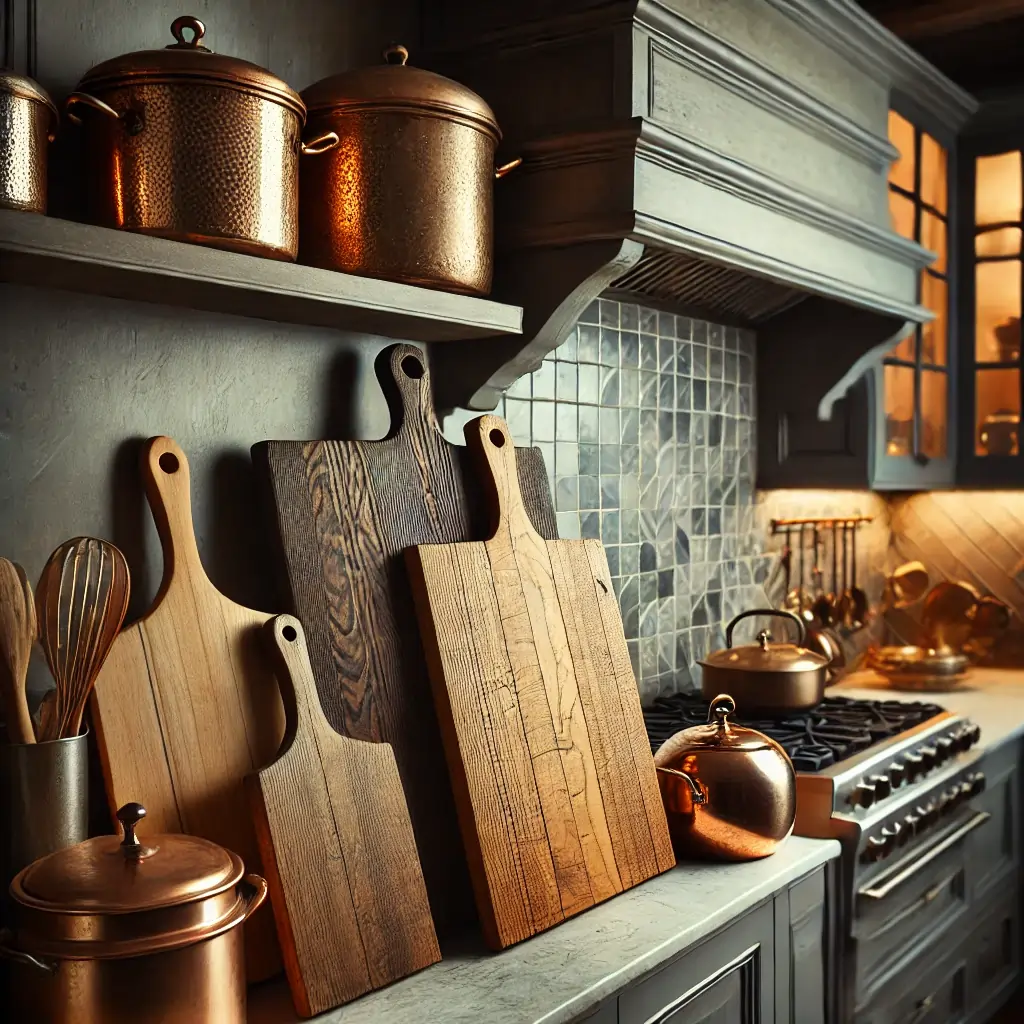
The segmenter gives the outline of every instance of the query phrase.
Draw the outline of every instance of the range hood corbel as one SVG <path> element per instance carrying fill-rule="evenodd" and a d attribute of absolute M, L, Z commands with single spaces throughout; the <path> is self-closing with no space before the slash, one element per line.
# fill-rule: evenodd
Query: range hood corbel
<path fill-rule="evenodd" d="M 967 118 L 972 103 L 849 0 L 816 0 L 813 19 L 802 0 L 560 0 L 531 0 L 524 11 L 460 0 L 442 0 L 428 30 L 433 66 L 471 85 L 491 103 L 505 132 L 507 153 L 523 156 L 523 166 L 495 189 L 498 245 L 494 297 L 524 306 L 523 338 L 439 346 L 432 355 L 441 405 L 491 409 L 505 389 L 561 343 L 586 305 L 608 289 L 758 331 L 760 360 L 770 360 L 780 376 L 801 370 L 800 401 L 817 416 L 824 400 L 870 352 L 930 314 L 916 303 L 917 278 L 933 255 L 893 233 L 889 223 L 886 176 L 894 152 L 886 136 L 890 90 L 915 75 L 942 82 L 931 91 L 949 118 Z"/>

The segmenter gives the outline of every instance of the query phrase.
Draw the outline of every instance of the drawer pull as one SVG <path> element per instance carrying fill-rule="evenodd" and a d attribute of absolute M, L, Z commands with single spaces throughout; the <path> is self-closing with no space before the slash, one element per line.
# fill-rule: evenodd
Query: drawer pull
<path fill-rule="evenodd" d="M 929 1014 L 934 1004 L 933 996 L 929 996 L 920 1001 L 912 1015 L 907 1019 L 906 1024 L 920 1024 Z"/>
<path fill-rule="evenodd" d="M 944 892 L 951 888 L 960 872 L 957 871 L 936 883 L 913 902 L 895 914 L 891 916 L 875 931 L 868 936 L 868 940 L 875 940 L 886 934 L 909 918 L 920 912 L 922 908 L 934 901 Z"/>
<path fill-rule="evenodd" d="M 958 843 L 967 835 L 988 821 L 991 816 L 988 812 L 978 812 L 969 820 L 923 854 L 910 866 L 894 875 L 879 885 L 874 885 L 858 890 L 858 895 L 872 899 L 881 900 L 914 877 L 930 863 Z"/>

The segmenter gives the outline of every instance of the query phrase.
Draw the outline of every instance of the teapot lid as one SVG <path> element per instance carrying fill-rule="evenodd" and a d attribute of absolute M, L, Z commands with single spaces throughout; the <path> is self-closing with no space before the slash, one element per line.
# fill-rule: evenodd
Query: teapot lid
<path fill-rule="evenodd" d="M 774 741 L 758 731 L 730 723 L 727 717 L 736 712 L 736 702 L 729 694 L 720 694 L 709 703 L 708 724 L 695 726 L 679 731 L 663 743 L 654 756 L 657 765 L 666 765 L 674 758 L 684 753 L 713 749 L 746 752 L 751 752 L 769 749 L 780 749 Z"/>
<path fill-rule="evenodd" d="M 734 618 L 729 624 L 726 631 L 726 648 L 712 653 L 699 663 L 703 666 L 754 672 L 789 673 L 820 670 L 828 665 L 831 660 L 802 646 L 806 637 L 806 630 L 800 618 L 791 612 L 774 609 L 757 609 L 744 612 Z M 759 632 L 756 643 L 737 647 L 732 646 L 733 629 L 744 618 L 757 615 L 785 617 L 795 622 L 799 630 L 798 643 L 775 643 L 769 630 Z"/>

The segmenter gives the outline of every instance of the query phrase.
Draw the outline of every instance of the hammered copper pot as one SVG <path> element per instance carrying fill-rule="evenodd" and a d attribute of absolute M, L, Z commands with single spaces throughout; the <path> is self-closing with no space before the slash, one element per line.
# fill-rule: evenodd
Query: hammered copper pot
<path fill-rule="evenodd" d="M 53 140 L 58 120 L 57 110 L 47 93 L 33 80 L 0 68 L 0 207 L 45 214 L 47 203 L 47 170 L 48 144 Z"/>
<path fill-rule="evenodd" d="M 709 724 L 680 731 L 664 743 L 655 754 L 655 763 L 673 845 L 679 856 L 732 860 L 758 859 L 773 854 L 794 829 L 796 809 L 796 781 L 792 763 L 780 745 L 760 732 L 731 724 L 727 717 L 736 711 L 737 704 L 729 695 L 720 694 L 709 704 Z"/>
<path fill-rule="evenodd" d="M 139 804 L 128 804 L 117 812 L 124 829 L 124 840 L 111 836 L 95 838 L 40 859 L 15 876 L 11 890 L 16 930 L 0 941 L 0 955 L 14 962 L 11 970 L 15 1020 L 46 1024 L 137 1024 L 141 1021 L 158 1021 L 162 1024 L 246 1024 L 246 996 L 242 924 L 265 899 L 267 883 L 256 875 L 245 876 L 240 857 L 202 838 L 183 835 L 136 836 L 135 827 L 146 811 Z"/>
<path fill-rule="evenodd" d="M 300 261 L 319 267 L 473 295 L 487 295 L 491 289 L 493 269 L 493 191 L 495 179 L 518 165 L 519 160 L 495 169 L 495 151 L 501 136 L 493 111 L 478 95 L 454 81 L 407 64 L 408 50 L 398 45 L 385 50 L 385 64 L 339 75 L 318 82 L 301 93 L 309 112 L 308 133 L 314 136 L 335 133 L 341 141 L 329 154 L 301 166 Z"/>
<path fill-rule="evenodd" d="M 215 54 L 201 44 L 206 28 L 198 18 L 183 16 L 170 26 L 176 42 L 164 48 L 127 54 L 91 68 L 67 101 L 69 117 L 84 127 L 89 215 L 96 224 L 272 258 L 294 261 L 298 250 L 298 174 L 300 158 L 317 154 L 338 141 L 330 135 L 304 147 L 301 139 L 306 110 L 297 93 L 270 72 L 243 60 Z"/>

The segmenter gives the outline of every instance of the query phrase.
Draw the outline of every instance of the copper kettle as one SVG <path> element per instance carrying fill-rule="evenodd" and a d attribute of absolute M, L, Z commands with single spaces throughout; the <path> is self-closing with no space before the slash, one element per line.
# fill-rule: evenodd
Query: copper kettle
<path fill-rule="evenodd" d="M 689 856 L 729 860 L 749 860 L 771 855 L 793 830 L 796 811 L 796 781 L 792 763 L 780 745 L 760 732 L 731 724 L 727 717 L 737 709 L 732 697 L 722 694 L 710 702 L 709 724 L 680 731 L 665 742 L 655 754 L 655 764 L 674 848 L 681 857 Z"/>

